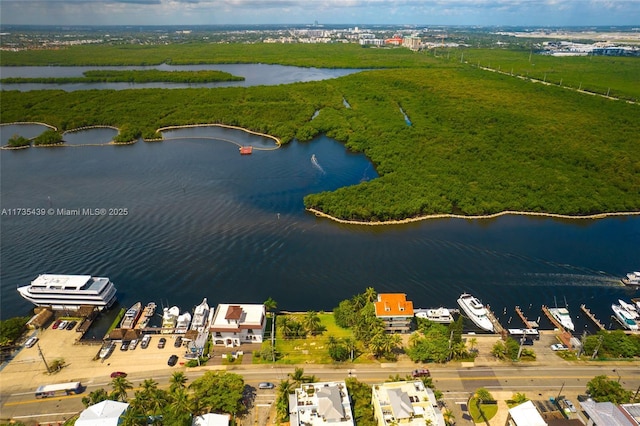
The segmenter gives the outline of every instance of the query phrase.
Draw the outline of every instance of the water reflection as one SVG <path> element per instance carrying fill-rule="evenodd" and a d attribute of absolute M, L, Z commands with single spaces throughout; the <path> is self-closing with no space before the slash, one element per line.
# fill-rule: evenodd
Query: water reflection
<path fill-rule="evenodd" d="M 29 83 L 25 84 L 0 84 L 0 90 L 16 90 L 21 91 L 44 90 L 57 90 L 72 91 L 98 89 L 120 90 L 146 88 L 163 88 L 167 89 L 188 88 L 209 88 L 238 86 L 243 87 L 287 84 L 299 82 L 316 81 L 340 77 L 362 71 L 361 69 L 336 69 L 308 68 L 278 65 L 256 64 L 226 64 L 190 65 L 176 66 L 163 64 L 156 66 L 118 66 L 106 67 L 102 66 L 90 67 L 0 67 L 0 74 L 3 78 L 18 77 L 30 78 L 49 77 L 81 77 L 85 71 L 94 70 L 140 70 L 157 69 L 163 71 L 186 71 L 217 70 L 244 77 L 244 81 L 205 83 L 111 83 L 86 83 L 52 84 Z"/>

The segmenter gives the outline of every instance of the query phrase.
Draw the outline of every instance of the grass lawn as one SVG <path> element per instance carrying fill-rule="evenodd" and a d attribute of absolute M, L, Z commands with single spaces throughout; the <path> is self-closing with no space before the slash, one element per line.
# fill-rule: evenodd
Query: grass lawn
<path fill-rule="evenodd" d="M 329 355 L 327 344 L 328 336 L 332 336 L 336 338 L 341 339 L 348 337 L 353 337 L 352 331 L 348 329 L 343 329 L 336 324 L 332 313 L 319 313 L 318 315 L 325 330 L 321 335 L 313 336 L 309 336 L 303 339 L 284 339 L 280 337 L 278 331 L 276 331 L 276 350 L 282 355 L 277 363 L 292 364 L 327 364 L 333 362 Z M 279 317 L 286 315 L 294 319 L 299 321 L 304 317 L 305 313 L 290 313 L 286 314 L 278 314 Z M 263 342 L 263 348 L 270 348 L 270 341 Z M 361 362 L 366 361 L 363 356 L 362 359 L 357 359 L 353 362 Z"/>
<path fill-rule="evenodd" d="M 468 405 L 469 413 L 473 419 L 474 423 L 484 423 L 484 420 L 481 415 L 478 407 L 476 398 L 471 398 Z M 491 420 L 496 414 L 498 410 L 497 404 L 479 404 L 485 416 L 487 421 Z"/>

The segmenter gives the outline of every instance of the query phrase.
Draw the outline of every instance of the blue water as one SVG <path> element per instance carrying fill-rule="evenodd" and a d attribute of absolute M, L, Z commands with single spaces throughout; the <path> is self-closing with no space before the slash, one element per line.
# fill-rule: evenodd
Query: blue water
<path fill-rule="evenodd" d="M 619 277 L 639 267 L 640 216 L 589 220 L 565 220 L 511 216 L 488 220 L 439 219 L 398 226 L 359 226 L 338 224 L 303 211 L 303 196 L 354 184 L 377 177 L 374 168 L 363 155 L 348 153 L 341 144 L 323 136 L 309 143 L 294 142 L 275 151 L 254 150 L 250 156 L 239 156 L 238 147 L 224 139 L 262 148 L 272 146 L 271 141 L 235 131 L 209 128 L 171 132 L 171 137 L 189 136 L 160 143 L 139 142 L 130 146 L 42 148 L 0 152 L 2 208 L 37 207 L 52 208 L 127 208 L 127 216 L 1 216 L 1 318 L 28 313 L 32 306 L 20 298 L 15 287 L 26 284 L 41 273 L 108 275 L 117 286 L 120 304 L 127 307 L 137 301 L 176 305 L 188 311 L 205 297 L 212 303 L 259 303 L 273 296 L 281 310 L 330 310 L 341 301 L 371 286 L 381 292 L 405 292 L 417 307 L 455 306 L 458 295 L 467 290 L 489 304 L 506 326 L 510 317 L 516 326 L 514 306 L 519 304 L 531 320 L 541 316 L 540 305 L 567 302 L 578 330 L 592 328 L 578 308 L 584 302 L 606 325 L 610 325 L 610 305 L 619 298 L 640 297 L 637 291 L 620 286 Z M 74 144 L 108 138 L 105 129 L 75 134 Z M 0 128 L 3 145 L 16 130 L 15 126 Z"/>

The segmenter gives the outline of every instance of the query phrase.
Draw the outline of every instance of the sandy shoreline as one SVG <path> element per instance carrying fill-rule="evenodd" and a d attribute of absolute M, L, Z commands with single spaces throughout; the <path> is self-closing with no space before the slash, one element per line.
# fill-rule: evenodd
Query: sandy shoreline
<path fill-rule="evenodd" d="M 425 220 L 446 218 L 467 219 L 475 220 L 478 219 L 491 219 L 506 215 L 513 215 L 532 216 L 547 217 L 567 219 L 599 219 L 616 216 L 629 216 L 640 215 L 640 212 L 623 212 L 601 213 L 592 215 L 580 216 L 564 215 L 560 214 L 516 211 L 505 211 L 488 215 L 469 216 L 452 214 L 436 214 L 398 220 L 370 222 L 341 219 L 312 208 L 305 209 L 317 216 L 332 220 L 339 223 L 370 226 L 389 225 L 406 224 Z"/>

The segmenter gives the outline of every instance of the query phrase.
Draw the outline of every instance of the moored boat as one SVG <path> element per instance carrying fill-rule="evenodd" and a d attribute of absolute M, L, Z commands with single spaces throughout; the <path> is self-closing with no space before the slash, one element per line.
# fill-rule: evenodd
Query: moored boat
<path fill-rule="evenodd" d="M 434 322 L 448 324 L 453 322 L 453 317 L 450 309 L 442 307 L 437 308 L 421 309 L 415 309 L 415 316 L 419 318 L 423 318 Z"/>
<path fill-rule="evenodd" d="M 113 342 L 109 342 L 105 347 L 104 345 L 100 351 L 99 356 L 100 359 L 105 359 L 109 357 L 114 350 L 117 343 Z"/>
<path fill-rule="evenodd" d="M 208 319 L 210 308 L 207 302 L 207 298 L 205 296 L 201 304 L 197 305 L 194 310 L 193 318 L 191 324 L 191 330 L 195 330 L 201 333 L 207 327 Z"/>
<path fill-rule="evenodd" d="M 91 306 L 99 310 L 108 308 L 116 301 L 116 289 L 113 283 L 107 277 L 94 277 L 87 275 L 73 275 L 41 274 L 27 286 L 18 287 L 18 291 L 22 297 L 40 307 L 47 307 L 53 310 L 77 310 L 82 306 Z"/>
<path fill-rule="evenodd" d="M 612 304 L 611 307 L 615 315 L 615 318 L 620 322 L 622 326 L 629 330 L 636 331 L 638 330 L 638 325 L 634 318 L 630 314 L 625 308 L 621 306 L 616 304 Z"/>
<path fill-rule="evenodd" d="M 625 300 L 619 299 L 618 301 L 620 306 L 627 311 L 631 318 L 636 319 L 640 317 L 640 316 L 636 308 L 633 304 L 623 301 Z"/>
<path fill-rule="evenodd" d="M 627 273 L 625 277 L 621 280 L 625 285 L 632 286 L 640 286 L 640 272 L 636 271 L 628 273 Z"/>
<path fill-rule="evenodd" d="M 549 312 L 558 323 L 564 328 L 570 331 L 574 331 L 575 328 L 570 315 L 568 309 L 563 307 L 559 308 L 548 308 Z"/>
<path fill-rule="evenodd" d="M 492 332 L 494 331 L 494 327 L 491 321 L 487 315 L 487 311 L 483 304 L 475 297 L 467 293 L 463 293 L 457 301 L 461 308 L 469 318 L 472 321 L 481 329 L 487 331 Z"/>
<path fill-rule="evenodd" d="M 153 302 L 149 302 L 145 307 L 139 320 L 134 327 L 137 329 L 142 329 L 147 327 L 149 323 L 155 312 L 157 305 Z"/>
<path fill-rule="evenodd" d="M 120 328 L 125 329 L 132 329 L 140 316 L 142 311 L 142 306 L 141 302 L 137 302 L 127 310 L 120 324 Z"/>

